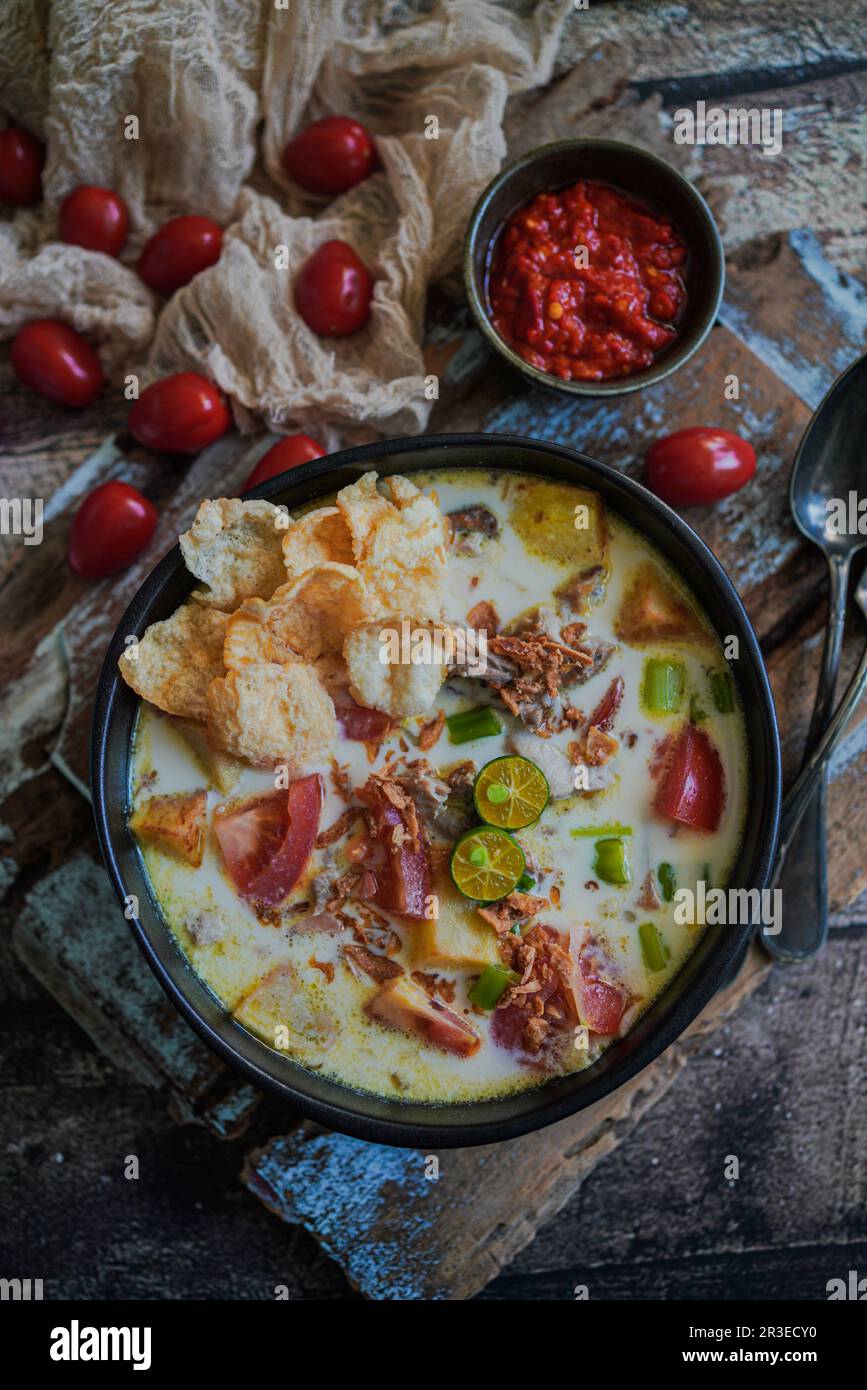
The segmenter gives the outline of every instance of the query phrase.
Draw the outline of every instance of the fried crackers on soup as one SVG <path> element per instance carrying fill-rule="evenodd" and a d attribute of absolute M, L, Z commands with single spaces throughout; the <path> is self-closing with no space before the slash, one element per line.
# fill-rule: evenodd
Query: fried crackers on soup
<path fill-rule="evenodd" d="M 119 670 L 126 683 L 140 696 L 167 713 L 202 722 L 207 718 L 207 690 L 212 681 L 224 673 L 223 647 L 228 619 L 227 614 L 194 602 L 186 602 L 168 619 L 150 625 L 139 642 L 125 651 L 119 661 Z"/>
<path fill-rule="evenodd" d="M 292 771 L 323 758 L 332 749 L 337 737 L 337 726 L 333 702 L 313 669 L 303 664 L 260 663 L 247 665 L 213 681 L 208 690 L 209 732 L 213 740 L 229 752 L 257 766 L 270 767 L 286 763 Z"/>
<path fill-rule="evenodd" d="M 294 583 L 281 586 L 268 602 L 258 599 L 247 600 L 229 619 L 224 650 L 226 668 L 237 669 L 251 663 L 272 662 L 315 661 L 322 655 L 341 652 L 344 639 L 353 626 L 371 615 L 371 605 L 364 584 L 357 570 L 350 566 L 329 562 L 308 570 Z"/>
<path fill-rule="evenodd" d="M 250 597 L 269 598 L 284 581 L 283 544 L 287 514 L 267 501 L 241 501 L 232 497 L 201 502 L 192 527 L 179 540 L 186 566 L 206 587 L 194 591 L 194 597 L 202 604 L 231 612 Z"/>
<path fill-rule="evenodd" d="M 371 616 L 373 609 L 366 587 L 358 570 L 350 566 L 330 562 L 310 569 L 292 585 L 283 586 L 279 592 L 279 613 L 271 620 L 283 639 L 307 660 L 313 661 L 323 654 L 341 651 L 346 636 L 360 622 Z"/>
<path fill-rule="evenodd" d="M 284 640 L 279 627 L 279 620 L 283 611 L 278 603 L 282 589 L 278 589 L 270 602 L 256 598 L 246 600 L 228 620 L 223 652 L 225 666 L 229 669 L 239 669 L 249 664 L 274 663 L 289 663 L 301 660 L 299 654 Z"/>
<path fill-rule="evenodd" d="M 356 565 L 369 590 L 376 613 L 411 612 L 422 618 L 434 618 L 442 615 L 441 588 L 447 562 L 447 528 L 445 519 L 435 501 L 420 492 L 408 479 L 398 476 L 384 480 L 387 497 L 377 492 L 374 474 L 367 474 L 357 483 L 339 493 L 337 500 L 352 534 Z"/>
<path fill-rule="evenodd" d="M 326 507 L 314 510 L 294 522 L 284 534 L 282 542 L 285 570 L 290 581 L 298 578 L 309 569 L 328 562 L 350 565 L 354 565 L 354 553 L 351 535 L 342 512 L 338 507 Z"/>
<path fill-rule="evenodd" d="M 359 704 L 385 712 L 395 718 L 426 713 L 432 708 L 447 673 L 447 666 L 429 661 L 417 663 L 387 660 L 393 640 L 389 634 L 400 634 L 404 620 L 397 617 L 360 624 L 347 637 L 343 650 L 348 672 L 350 693 Z M 446 633 L 443 627 L 409 618 L 410 631 L 428 630 L 433 638 L 439 632 Z"/>

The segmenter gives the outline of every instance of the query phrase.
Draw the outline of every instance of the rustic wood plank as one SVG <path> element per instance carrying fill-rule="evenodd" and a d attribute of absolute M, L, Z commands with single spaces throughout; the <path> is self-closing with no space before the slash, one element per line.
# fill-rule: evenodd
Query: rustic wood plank
<path fill-rule="evenodd" d="M 12 936 L 18 956 L 118 1067 L 149 1088 L 167 1088 L 180 1119 L 203 1123 L 221 1138 L 237 1137 L 247 1127 L 259 1093 L 236 1078 L 203 1045 L 174 1008 L 143 961 L 101 865 L 82 852 L 35 884 L 22 909 Z"/>
<path fill-rule="evenodd" d="M 808 227 L 838 270 L 862 277 L 867 259 L 867 226 L 864 215 L 863 157 L 867 130 L 867 70 L 793 88 L 769 88 L 750 94 L 748 103 L 734 100 L 734 104 L 783 111 L 783 155 L 769 158 L 756 148 L 737 145 L 707 145 L 702 152 L 702 179 L 712 207 L 720 220 L 728 254 L 757 237 Z"/>
<path fill-rule="evenodd" d="M 591 3 L 586 10 L 575 10 L 559 60 L 566 67 L 590 44 L 617 43 L 626 54 L 632 81 L 645 90 L 656 90 L 663 81 L 677 100 L 698 89 L 698 95 L 748 91 L 751 72 L 778 73 L 801 82 L 813 75 L 836 71 L 837 66 L 867 59 L 867 40 L 863 26 L 856 23 L 851 0 L 824 0 L 820 7 L 811 0 L 740 0 L 734 12 L 729 0 L 703 0 L 700 6 L 685 6 L 677 0 L 658 0 L 651 6 L 644 0 L 617 0 L 616 4 Z M 675 86 L 676 79 L 686 79 L 690 82 Z"/>
<path fill-rule="evenodd" d="M 867 341 L 867 286 L 842 272 L 828 260 L 812 230 L 802 229 L 752 240 L 728 259 L 725 295 L 719 319 L 736 334 L 812 409 L 816 409 L 835 379 L 864 352 Z"/>

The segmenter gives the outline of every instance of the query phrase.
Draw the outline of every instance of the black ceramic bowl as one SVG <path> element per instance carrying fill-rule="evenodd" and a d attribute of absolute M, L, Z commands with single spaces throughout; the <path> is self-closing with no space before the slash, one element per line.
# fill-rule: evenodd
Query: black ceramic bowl
<path fill-rule="evenodd" d="M 494 349 L 530 382 L 575 396 L 617 396 L 661 381 L 689 359 L 705 339 L 715 321 L 724 288 L 725 270 L 722 242 L 710 210 L 698 191 L 672 165 L 641 148 L 617 141 L 590 139 L 555 142 L 528 152 L 503 169 L 481 195 L 469 223 L 464 252 L 464 277 L 469 303 L 479 327 Z M 678 337 L 649 367 L 632 375 L 600 381 L 564 381 L 527 363 L 500 335 L 490 321 L 487 282 L 493 248 L 507 219 L 540 192 L 554 192 L 584 178 L 607 184 L 660 212 L 669 214 L 688 246 L 686 274 L 687 301 L 678 324 Z"/>
<path fill-rule="evenodd" d="M 92 744 L 91 779 L 97 830 L 107 867 L 121 902 L 131 893 L 139 897 L 140 915 L 131 925 L 151 968 L 179 1010 L 224 1061 L 324 1125 L 373 1141 L 415 1147 L 468 1146 L 509 1138 L 561 1119 L 610 1093 L 652 1061 L 682 1032 L 731 974 L 751 933 L 751 926 L 708 927 L 684 968 L 626 1036 L 609 1047 L 597 1063 L 583 1071 L 511 1097 L 477 1103 L 437 1106 L 382 1098 L 358 1092 L 297 1065 L 241 1028 L 191 969 L 162 920 L 127 825 L 131 743 L 139 700 L 120 679 L 116 665 L 129 634 L 141 635 L 151 622 L 168 617 L 194 586 L 176 545 L 150 575 L 128 608 L 109 647 L 97 693 Z M 761 889 L 768 884 L 778 833 L 781 782 L 778 731 L 768 682 L 755 636 L 734 588 L 708 548 L 677 515 L 635 481 L 569 448 L 514 436 L 481 434 L 420 437 L 367 445 L 305 464 L 251 493 L 294 507 L 333 492 L 374 467 L 383 475 L 426 469 L 476 467 L 504 469 L 563 479 L 596 489 L 609 505 L 644 534 L 667 556 L 697 597 L 720 634 L 739 638 L 740 658 L 735 664 L 748 730 L 751 787 L 743 846 L 733 875 L 732 886 Z M 118 913 L 117 931 L 127 930 Z"/>

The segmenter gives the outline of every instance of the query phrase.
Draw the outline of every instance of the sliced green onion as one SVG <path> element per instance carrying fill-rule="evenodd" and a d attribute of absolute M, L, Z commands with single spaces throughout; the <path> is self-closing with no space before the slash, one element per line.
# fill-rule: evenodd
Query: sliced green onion
<path fill-rule="evenodd" d="M 471 1002 L 487 1010 L 493 1009 L 508 986 L 519 981 L 520 976 L 495 964 L 487 966 L 469 992 L 469 998 Z"/>
<path fill-rule="evenodd" d="M 519 923 L 515 923 L 511 928 L 511 933 L 521 937 L 522 934 L 522 928 Z"/>
<path fill-rule="evenodd" d="M 718 712 L 723 713 L 732 713 L 734 709 L 734 699 L 732 682 L 729 673 L 725 671 L 711 672 L 710 679 L 710 687 L 714 703 Z"/>
<path fill-rule="evenodd" d="M 703 721 L 707 718 L 707 712 L 701 704 L 697 695 L 693 694 L 690 699 L 689 712 L 689 716 L 692 723 L 699 723 Z"/>
<path fill-rule="evenodd" d="M 536 881 L 534 877 L 525 872 L 521 876 L 516 885 L 516 890 L 523 892 L 529 892 L 535 885 Z"/>
<path fill-rule="evenodd" d="M 623 836 L 632 834 L 634 829 L 630 826 L 613 823 L 607 825 L 587 826 L 570 829 L 570 834 L 573 838 L 588 837 Z"/>
<path fill-rule="evenodd" d="M 642 924 L 639 928 L 639 935 L 644 961 L 648 970 L 655 973 L 665 969 L 671 954 L 669 949 L 662 939 L 656 926 L 653 922 L 649 921 Z"/>
<path fill-rule="evenodd" d="M 503 725 L 493 710 L 488 707 L 479 706 L 447 717 L 446 722 L 449 734 L 449 740 L 453 745 L 460 744 L 479 738 L 492 736 L 502 732 Z"/>
<path fill-rule="evenodd" d="M 674 896 L 677 886 L 677 878 L 676 873 L 672 865 L 667 862 L 661 862 L 657 871 L 657 875 L 661 888 L 664 901 L 669 902 L 673 901 Z"/>
<path fill-rule="evenodd" d="M 654 713 L 675 713 L 679 708 L 683 699 L 685 680 L 685 672 L 682 663 L 663 659 L 651 658 L 645 661 L 642 694 L 643 704 L 648 711 Z"/>
<path fill-rule="evenodd" d="M 596 842 L 593 870 L 596 876 L 606 882 L 617 885 L 624 885 L 631 882 L 632 876 L 627 854 L 627 848 L 624 840 L 617 838 L 606 838 Z"/>

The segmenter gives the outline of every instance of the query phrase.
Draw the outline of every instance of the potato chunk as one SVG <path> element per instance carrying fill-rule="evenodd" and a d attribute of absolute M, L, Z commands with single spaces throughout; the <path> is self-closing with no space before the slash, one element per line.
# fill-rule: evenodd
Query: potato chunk
<path fill-rule="evenodd" d="M 596 493 L 552 481 L 539 480 L 516 486 L 510 521 L 529 551 L 582 572 L 607 563 L 608 527 L 602 498 Z"/>
<path fill-rule="evenodd" d="M 658 642 L 707 642 L 712 639 L 699 617 L 686 600 L 676 591 L 662 571 L 651 562 L 645 562 L 636 569 L 631 579 L 615 624 L 615 633 L 621 639 L 636 645 Z"/>
<path fill-rule="evenodd" d="M 368 1014 L 382 1023 L 406 1033 L 418 1036 L 427 1042 L 462 1057 L 470 1057 L 478 1051 L 482 1040 L 475 1030 L 461 1015 L 427 994 L 419 985 L 403 975 L 385 982 L 365 1007 Z"/>
<path fill-rule="evenodd" d="M 274 967 L 251 988 L 244 993 L 233 1009 L 234 1016 L 241 1024 L 273 1047 L 281 1048 L 316 1061 L 335 1044 L 341 1030 L 339 1019 L 325 1002 L 309 995 L 303 988 L 296 969 L 288 962 Z"/>
<path fill-rule="evenodd" d="M 204 789 L 188 793 L 175 793 L 153 796 L 141 804 L 130 817 L 129 828 L 141 844 L 150 846 L 196 869 L 201 865 L 204 852 L 207 817 L 207 794 Z"/>
<path fill-rule="evenodd" d="M 482 970 L 488 965 L 500 963 L 497 935 L 493 929 L 479 920 L 476 914 L 476 905 L 460 895 L 450 880 L 441 876 L 435 887 L 438 904 L 438 915 L 436 919 L 419 922 L 412 932 L 413 964 L 418 969 L 449 970 L 463 968 Z"/>
<path fill-rule="evenodd" d="M 227 793 L 233 789 L 243 770 L 243 764 L 212 744 L 207 737 L 207 728 L 203 725 L 186 719 L 174 719 L 172 724 L 190 748 L 207 777 L 210 784 L 222 793 Z"/>

